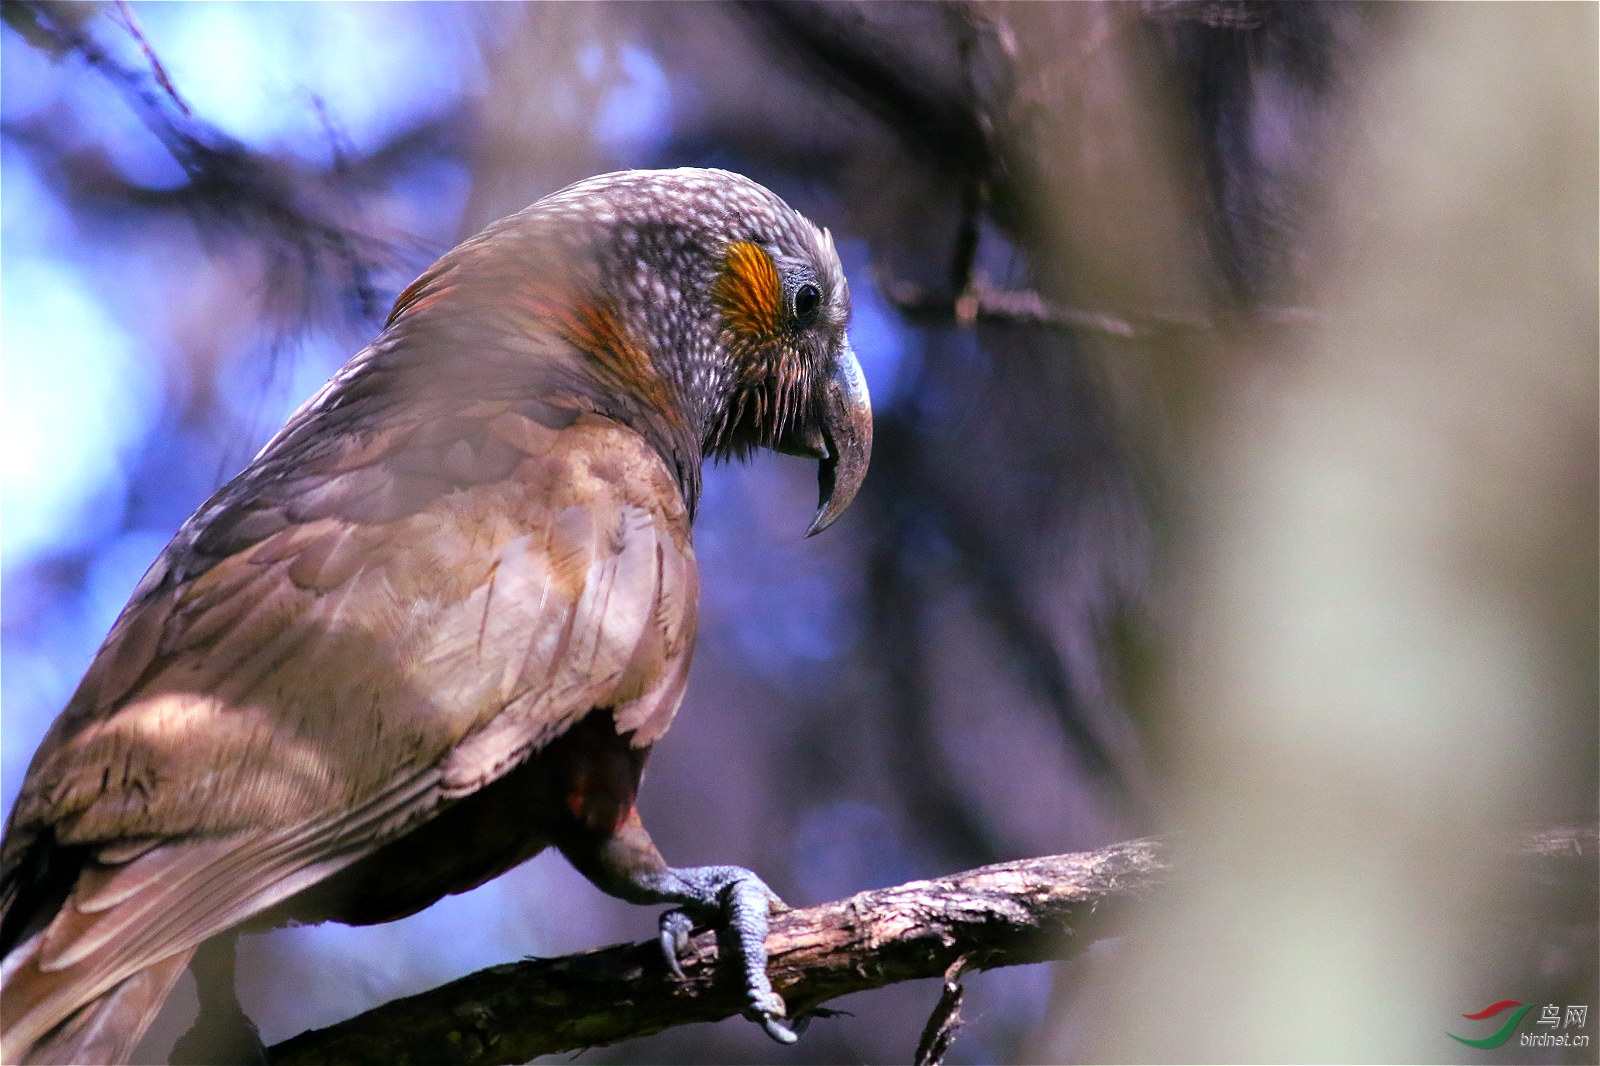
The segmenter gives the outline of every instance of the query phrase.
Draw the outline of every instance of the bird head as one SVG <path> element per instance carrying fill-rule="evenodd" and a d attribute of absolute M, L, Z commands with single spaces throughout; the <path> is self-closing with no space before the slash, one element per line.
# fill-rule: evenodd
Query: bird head
<path fill-rule="evenodd" d="M 580 181 L 489 227 L 448 254 L 400 297 L 378 349 L 427 348 L 471 360 L 475 379 L 491 364 L 502 388 L 525 391 L 541 402 L 599 412 L 639 430 L 675 471 L 691 515 L 697 500 L 702 459 L 741 458 L 760 446 L 819 462 L 819 506 L 807 536 L 829 526 L 853 499 L 868 467 L 873 427 L 866 383 L 849 341 L 849 289 L 831 237 L 758 183 L 724 170 L 687 169 L 617 172 Z"/>

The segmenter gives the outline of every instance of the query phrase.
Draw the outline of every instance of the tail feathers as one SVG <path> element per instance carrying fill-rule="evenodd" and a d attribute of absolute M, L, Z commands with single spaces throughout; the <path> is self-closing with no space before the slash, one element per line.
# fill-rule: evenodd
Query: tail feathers
<path fill-rule="evenodd" d="M 58 913 L 56 921 L 37 931 L 10 952 L 0 967 L 0 1061 L 9 1066 L 25 1064 L 125 1064 L 191 958 L 194 948 L 185 949 L 108 981 L 95 982 L 93 962 L 66 969 L 48 967 L 49 930 L 64 916 Z"/>
<path fill-rule="evenodd" d="M 80 1008 L 22 1049 L 13 1045 L 11 1032 L 0 1038 L 0 1054 L 6 1063 L 66 1066 L 73 1064 L 126 1064 L 145 1031 L 155 1019 L 172 988 L 187 966 L 193 950 L 174 955 L 139 971 Z"/>

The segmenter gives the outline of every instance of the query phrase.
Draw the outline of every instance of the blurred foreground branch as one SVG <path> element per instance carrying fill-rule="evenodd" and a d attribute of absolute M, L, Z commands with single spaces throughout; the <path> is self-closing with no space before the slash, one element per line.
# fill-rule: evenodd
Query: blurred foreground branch
<path fill-rule="evenodd" d="M 73 200 L 104 204 L 133 204 L 155 209 L 178 207 L 191 213 L 203 228 L 231 228 L 252 238 L 271 258 L 271 301 L 286 322 L 300 324 L 328 278 L 365 319 L 380 320 L 387 308 L 374 275 L 421 252 L 408 236 L 359 224 L 354 193 L 387 180 L 406 160 L 433 155 L 456 146 L 460 116 L 448 113 L 405 130 L 375 150 L 357 156 L 344 147 L 334 126 L 328 125 L 330 164 L 322 168 L 254 149 L 196 114 L 173 82 L 125 3 L 112 8 L 47 0 L 13 0 L 0 7 L 5 24 L 56 62 L 75 57 L 102 77 L 181 168 L 186 179 L 174 188 L 148 188 L 123 176 L 99 147 L 80 147 L 81 134 L 61 129 L 56 115 L 6 125 L 4 133 L 46 159 L 59 160 L 57 179 Z M 102 15 L 133 43 L 144 66 L 124 61 L 114 42 L 101 36 Z"/>
<path fill-rule="evenodd" d="M 1104 933 L 1103 915 L 1114 907 L 1142 899 L 1172 875 L 1172 847 L 1158 839 L 1138 839 L 1093 851 L 996 864 L 938 879 L 916 881 L 774 916 L 767 944 L 772 981 L 798 1019 L 835 997 L 899 982 L 945 975 L 949 1015 L 959 1009 L 959 973 L 1070 957 Z M 316 1063 L 521 1063 L 544 1054 L 615 1043 L 686 1023 L 718 1021 L 741 1012 L 744 994 L 734 974 L 717 970 L 716 934 L 702 931 L 683 960 L 685 981 L 670 980 L 656 941 L 639 942 L 553 959 L 534 959 L 496 966 L 412 997 L 396 1000 L 329 1028 L 303 1033 L 268 1049 L 273 1066 Z M 1593 881 L 1600 830 L 1588 826 L 1544 829 L 1515 843 L 1516 868 L 1537 884 Z"/>
<path fill-rule="evenodd" d="M 1206 315 L 1120 315 L 1102 311 L 1065 306 L 1032 290 L 1001 290 L 975 279 L 956 297 L 927 290 L 913 282 L 882 278 L 878 281 L 890 303 L 912 321 L 938 323 L 954 321 L 966 325 L 981 321 L 1002 324 L 1044 326 L 1127 340 L 1163 338 L 1169 335 L 1221 333 L 1251 327 L 1307 327 L 1321 324 L 1324 318 L 1315 310 L 1299 307 L 1264 307 Z"/>

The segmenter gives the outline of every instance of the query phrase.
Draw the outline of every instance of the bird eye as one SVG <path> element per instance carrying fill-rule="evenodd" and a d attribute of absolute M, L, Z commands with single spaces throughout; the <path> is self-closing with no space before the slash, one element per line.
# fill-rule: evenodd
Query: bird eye
<path fill-rule="evenodd" d="M 821 294 L 819 288 L 814 284 L 807 282 L 798 287 L 795 291 L 793 301 L 794 313 L 797 318 L 804 319 L 811 317 L 819 308 L 821 301 Z"/>

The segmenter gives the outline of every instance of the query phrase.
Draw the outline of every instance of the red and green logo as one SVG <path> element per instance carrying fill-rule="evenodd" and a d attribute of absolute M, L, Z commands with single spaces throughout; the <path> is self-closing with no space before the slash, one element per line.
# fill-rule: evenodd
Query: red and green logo
<path fill-rule="evenodd" d="M 1465 1019 L 1477 1021 L 1497 1016 L 1508 1010 L 1515 1009 L 1499 1030 L 1490 1036 L 1480 1039 L 1469 1039 L 1447 1032 L 1446 1034 L 1463 1044 L 1477 1049 L 1490 1049 L 1499 1047 L 1508 1041 L 1524 1015 L 1532 1008 L 1531 1004 L 1525 1005 L 1515 1000 L 1507 999 L 1494 1003 L 1478 1012 L 1461 1015 Z"/>

